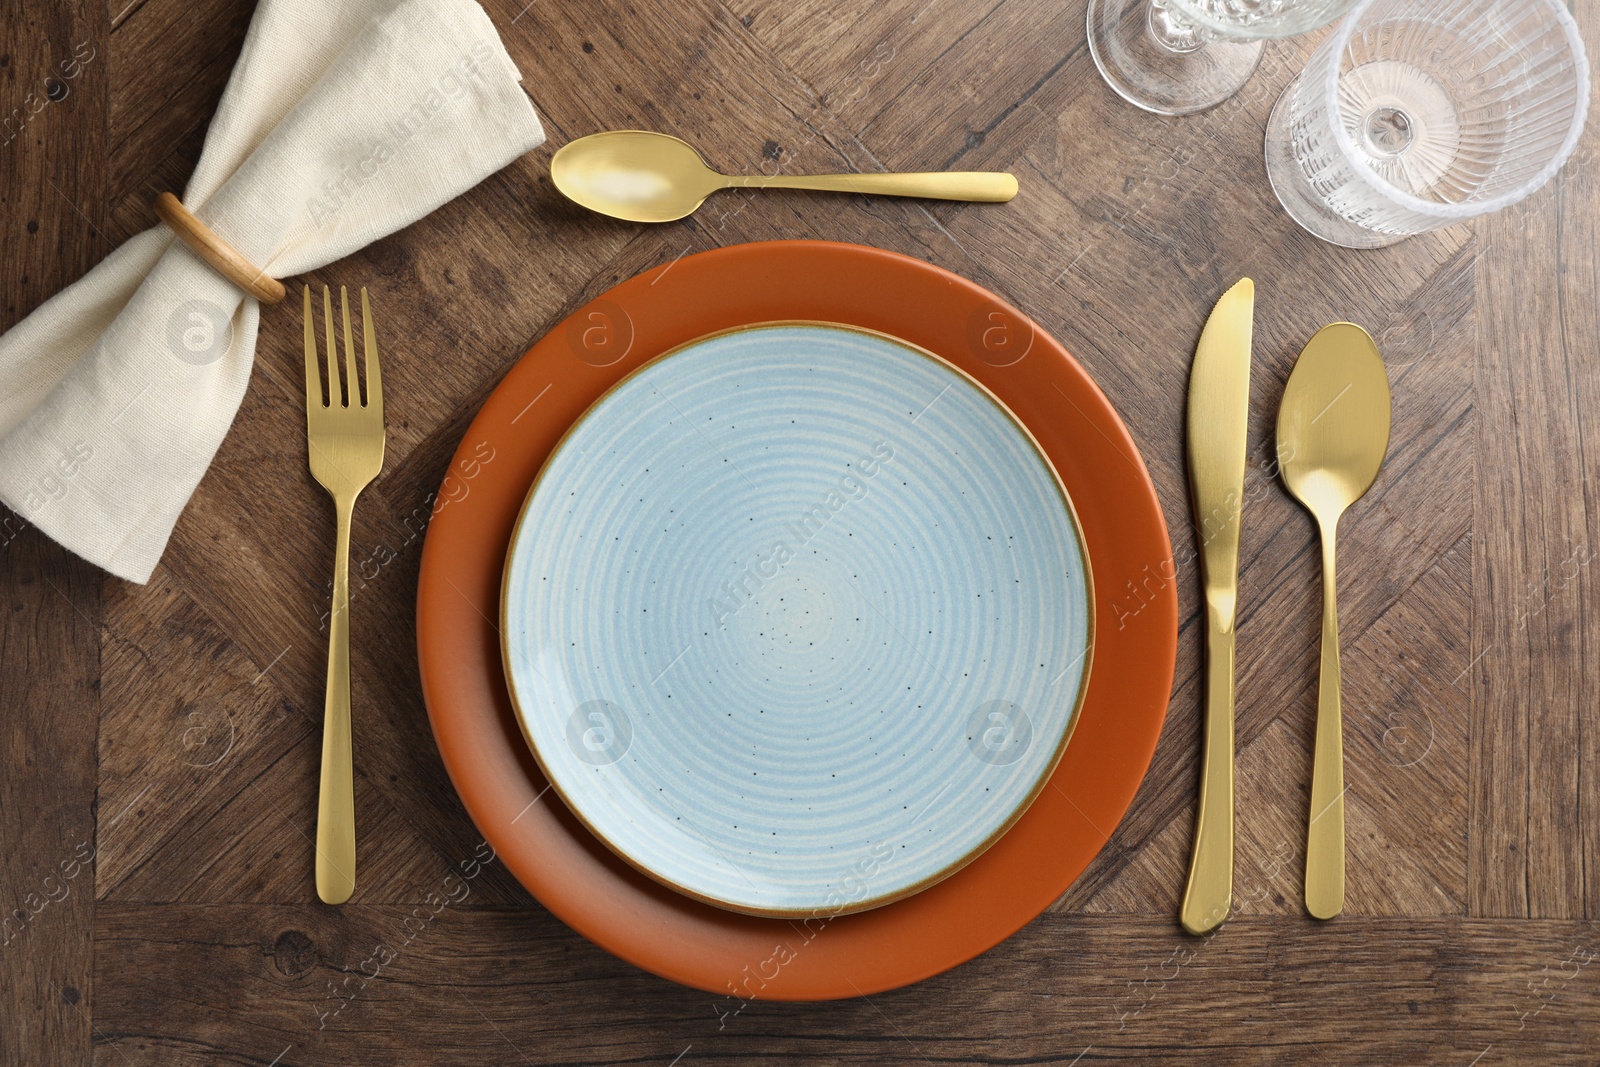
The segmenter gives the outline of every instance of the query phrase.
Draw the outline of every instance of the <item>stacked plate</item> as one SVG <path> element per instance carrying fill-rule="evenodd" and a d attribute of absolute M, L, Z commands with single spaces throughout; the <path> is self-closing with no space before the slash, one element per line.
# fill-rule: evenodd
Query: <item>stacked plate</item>
<path fill-rule="evenodd" d="M 622 284 L 551 332 L 513 369 L 468 430 L 435 506 L 420 578 L 418 634 L 425 695 L 443 758 L 471 814 L 507 865 L 549 909 L 602 946 L 665 977 L 732 996 L 819 999 L 891 989 L 957 964 L 1008 936 L 1060 895 L 1105 842 L 1141 780 L 1164 717 L 1176 646 L 1170 546 L 1148 477 L 1126 430 L 1079 366 L 1023 316 L 977 286 L 915 260 L 860 246 L 781 241 L 695 255 Z"/>

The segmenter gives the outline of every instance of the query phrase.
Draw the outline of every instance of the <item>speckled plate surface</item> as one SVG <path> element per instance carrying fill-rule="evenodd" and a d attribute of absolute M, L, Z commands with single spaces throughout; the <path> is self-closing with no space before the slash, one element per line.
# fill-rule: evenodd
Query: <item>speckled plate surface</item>
<path fill-rule="evenodd" d="M 1031 435 L 984 386 L 940 358 L 889 336 L 825 323 L 773 323 L 708 336 L 664 355 L 620 381 L 566 434 L 531 489 L 508 551 L 502 598 L 503 656 L 516 714 L 543 771 L 574 813 L 609 847 L 649 876 L 703 902 L 750 914 L 800 916 L 865 910 L 907 896 L 954 873 L 988 847 L 1025 811 L 1060 759 L 1083 701 L 1094 621 L 1089 564 L 1067 491 Z"/>

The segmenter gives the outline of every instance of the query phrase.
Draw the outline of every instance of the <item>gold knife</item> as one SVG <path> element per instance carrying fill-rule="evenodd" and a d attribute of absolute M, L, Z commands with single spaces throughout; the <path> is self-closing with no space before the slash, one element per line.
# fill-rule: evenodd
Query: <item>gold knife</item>
<path fill-rule="evenodd" d="M 1192 369 L 1188 395 L 1187 440 L 1191 494 L 1198 533 L 1207 625 L 1204 736 L 1198 808 L 1189 877 L 1179 914 L 1183 927 L 1192 934 L 1204 934 L 1223 924 L 1231 909 L 1234 842 L 1234 714 L 1233 685 L 1240 521 L 1245 465 L 1254 292 L 1252 279 L 1242 278 L 1218 300 L 1201 334 Z"/>

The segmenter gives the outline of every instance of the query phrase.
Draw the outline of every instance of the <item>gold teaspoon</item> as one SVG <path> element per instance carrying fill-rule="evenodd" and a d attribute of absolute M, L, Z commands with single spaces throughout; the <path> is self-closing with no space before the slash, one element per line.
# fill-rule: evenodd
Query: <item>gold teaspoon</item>
<path fill-rule="evenodd" d="M 876 173 L 799 176 L 726 176 L 710 168 L 692 146 L 673 136 L 641 131 L 615 131 L 591 135 L 572 141 L 556 152 L 551 163 L 551 177 L 558 189 L 571 200 L 596 212 L 634 222 L 670 222 L 690 215 L 714 192 L 728 187 L 801 189 L 986 202 L 1005 202 L 1017 195 L 1017 179 L 1009 173 L 981 172 Z"/>
<path fill-rule="evenodd" d="M 1323 568 L 1323 616 L 1319 700 L 1306 854 L 1305 895 L 1308 912 L 1319 920 L 1339 914 L 1344 903 L 1345 844 L 1341 698 L 1337 623 L 1335 546 L 1337 525 L 1341 514 L 1368 491 L 1383 464 L 1390 435 L 1391 401 L 1385 369 L 1374 342 L 1363 328 L 1349 323 L 1336 323 L 1319 330 L 1305 346 L 1287 382 L 1278 417 L 1278 460 L 1285 484 L 1316 518 L 1321 535 Z"/>

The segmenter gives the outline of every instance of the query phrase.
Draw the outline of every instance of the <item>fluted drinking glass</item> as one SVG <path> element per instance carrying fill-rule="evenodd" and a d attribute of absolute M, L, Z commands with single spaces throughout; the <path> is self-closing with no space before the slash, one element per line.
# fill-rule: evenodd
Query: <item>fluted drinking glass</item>
<path fill-rule="evenodd" d="M 1355 249 L 1376 247 L 1505 208 L 1536 191 L 1553 177 L 1575 148 L 1585 122 L 1590 90 L 1587 60 L 1574 20 L 1559 0 L 1360 0 L 1281 95 L 1269 120 L 1265 145 L 1268 174 L 1281 205 L 1302 227 L 1323 240 Z"/>
<path fill-rule="evenodd" d="M 1352 6 L 1355 0 L 1089 0 L 1087 18 L 1090 53 L 1105 80 L 1121 97 L 1148 111 L 1171 115 L 1191 114 L 1211 108 L 1234 95 L 1257 69 L 1265 39 L 1294 36 L 1331 23 Z"/>

